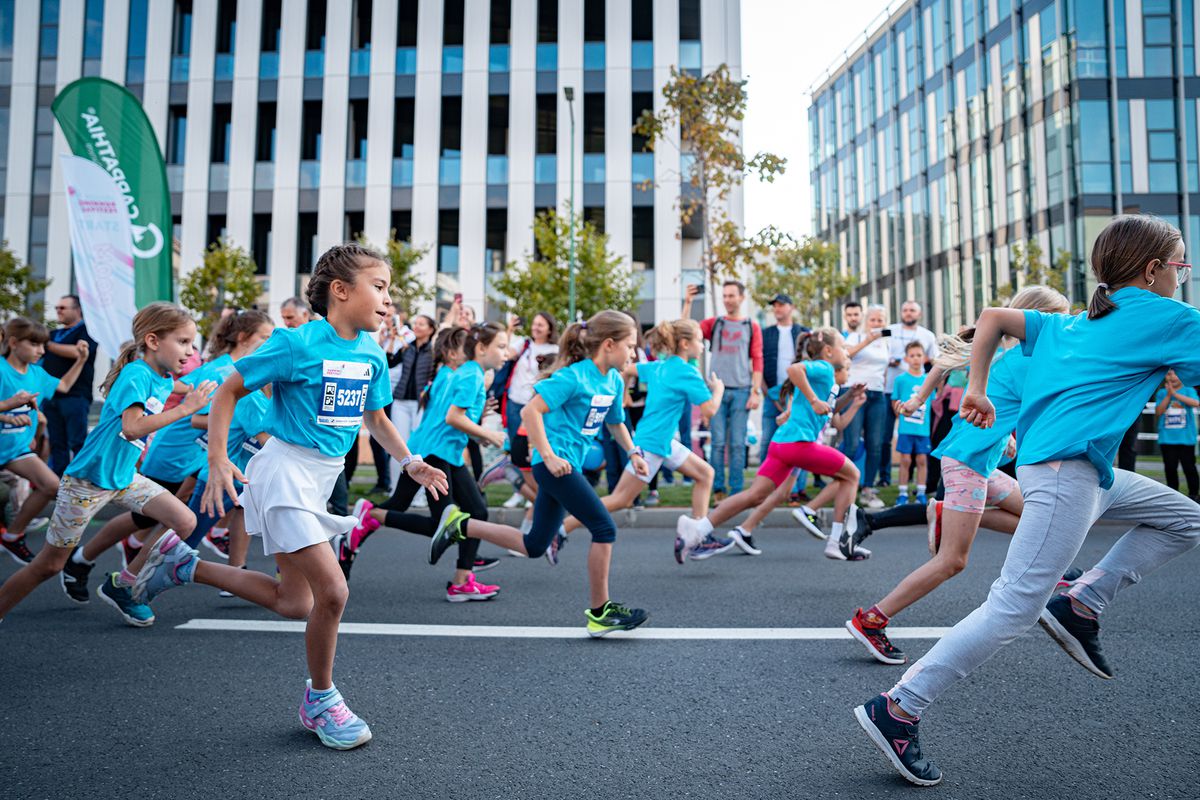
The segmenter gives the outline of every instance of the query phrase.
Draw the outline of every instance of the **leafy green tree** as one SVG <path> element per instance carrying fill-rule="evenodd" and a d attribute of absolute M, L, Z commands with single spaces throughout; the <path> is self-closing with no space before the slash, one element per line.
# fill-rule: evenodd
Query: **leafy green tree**
<path fill-rule="evenodd" d="M 500 276 L 492 282 L 492 289 L 502 297 L 493 298 L 506 313 L 514 313 L 529 321 L 538 311 L 548 311 L 563 323 L 569 319 L 569 267 L 570 219 L 550 209 L 538 214 L 532 224 L 537 254 L 527 254 L 523 266 L 511 261 Z M 612 308 L 636 313 L 641 282 L 622 264 L 622 258 L 608 252 L 609 237 L 576 215 L 576 310 L 584 319 L 601 310 Z"/>
<path fill-rule="evenodd" d="M 435 292 L 434 287 L 423 282 L 417 273 L 416 266 L 429 251 L 429 247 L 415 247 L 410 238 L 406 240 L 398 240 L 395 229 L 391 229 L 387 243 L 382 251 L 391 268 L 391 281 L 390 292 L 396 310 L 411 315 L 415 313 L 421 302 L 433 299 Z M 360 243 L 371 246 L 364 236 L 360 236 Z"/>
<path fill-rule="evenodd" d="M 807 237 L 801 242 L 786 242 L 773 251 L 773 258 L 757 263 L 752 297 L 758 305 L 765 306 L 778 293 L 788 294 L 794 301 L 798 322 L 812 326 L 820 324 L 824 313 L 835 308 L 840 300 L 848 297 L 858 284 L 857 277 L 843 272 L 840 265 L 840 256 L 838 246 L 813 237 Z"/>
<path fill-rule="evenodd" d="M 197 325 L 203 336 L 209 337 L 223 310 L 228 307 L 248 308 L 256 302 L 261 294 L 262 288 L 256 276 L 256 265 L 251 255 L 225 238 L 221 238 L 207 249 L 202 264 L 187 275 L 180 286 L 180 303 L 198 317 Z"/>
<path fill-rule="evenodd" d="M 26 316 L 37 321 L 44 318 L 44 302 L 33 302 L 33 298 L 44 291 L 49 285 L 51 281 L 35 277 L 32 266 L 23 263 L 9 247 L 7 241 L 0 241 L 0 322 L 6 322 L 16 316 Z"/>
<path fill-rule="evenodd" d="M 727 202 L 731 191 L 749 175 L 769 183 L 785 171 L 786 159 L 770 153 L 759 153 L 747 158 L 740 141 L 740 128 L 747 106 L 746 81 L 732 78 L 727 65 L 723 64 L 710 73 L 700 76 L 672 68 L 671 78 L 663 89 L 665 105 L 660 115 L 645 109 L 634 127 L 634 132 L 646 138 L 646 149 L 654 151 L 668 139 L 667 133 L 677 125 L 684 169 L 680 177 L 683 189 L 679 202 L 681 224 L 687 226 L 698 218 L 701 235 L 701 263 L 715 297 L 722 278 L 740 278 L 746 267 L 769 255 L 769 248 L 760 236 L 746 238 L 741 227 L 729 217 Z"/>
<path fill-rule="evenodd" d="M 1046 285 L 1064 294 L 1067 294 L 1067 282 L 1073 258 L 1071 253 L 1064 249 L 1060 249 L 1053 264 L 1046 264 L 1043 251 L 1037 240 L 1031 239 L 1026 242 L 1013 244 L 1010 251 L 1010 283 L 997 287 L 993 305 L 999 306 L 1006 305 L 1016 292 L 1027 285 Z"/>

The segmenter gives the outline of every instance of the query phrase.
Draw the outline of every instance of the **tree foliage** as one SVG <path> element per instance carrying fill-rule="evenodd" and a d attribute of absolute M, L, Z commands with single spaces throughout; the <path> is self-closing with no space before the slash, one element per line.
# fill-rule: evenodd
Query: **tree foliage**
<path fill-rule="evenodd" d="M 197 325 L 202 335 L 209 337 L 224 308 L 250 308 L 258 299 L 262 290 L 256 275 L 255 261 L 243 248 L 236 246 L 229 240 L 222 238 L 207 248 L 202 264 L 189 273 L 180 286 L 180 303 L 197 316 Z"/>
<path fill-rule="evenodd" d="M 404 312 L 412 316 L 422 302 L 433 299 L 435 292 L 434 287 L 423 282 L 417 273 L 416 266 L 429 251 L 429 247 L 415 247 L 410 239 L 398 240 L 395 229 L 392 229 L 385 247 L 381 250 L 390 266 L 391 272 L 391 282 L 390 291 L 394 306 L 398 312 Z M 371 246 L 364 236 L 359 238 L 362 243 Z"/>
<path fill-rule="evenodd" d="M 660 115 L 645 109 L 634 127 L 634 132 L 646 138 L 648 150 L 655 151 L 668 137 L 668 132 L 678 125 L 680 146 L 685 166 L 680 179 L 684 187 L 679 202 L 681 222 L 685 227 L 698 218 L 701 235 L 701 263 L 715 297 L 717 284 L 724 278 L 741 278 L 745 268 L 769 254 L 769 248 L 761 236 L 746 238 L 740 226 L 729 217 L 727 201 L 731 191 L 751 175 L 762 181 L 771 182 L 785 171 L 786 159 L 764 151 L 748 158 L 742 148 L 739 135 L 747 104 L 746 81 L 732 78 L 727 65 L 723 64 L 710 73 L 700 76 L 672 68 L 670 79 L 663 89 L 665 104 Z"/>
<path fill-rule="evenodd" d="M 44 291 L 49 285 L 51 281 L 35 277 L 32 266 L 23 263 L 9 247 L 7 241 L 0 241 L 0 322 L 6 322 L 16 316 L 26 316 L 37 321 L 44 318 L 44 304 L 40 302 L 32 302 L 33 297 Z"/>
<path fill-rule="evenodd" d="M 798 321 L 811 326 L 819 324 L 824 313 L 833 309 L 858 286 L 857 276 L 843 273 L 840 266 L 840 255 L 838 246 L 813 237 L 807 237 L 801 242 L 785 242 L 775 249 L 772 259 L 757 263 L 752 297 L 759 306 L 766 306 L 777 293 L 785 293 L 793 299 Z"/>
<path fill-rule="evenodd" d="M 1043 250 L 1036 240 L 1031 239 L 1024 243 L 1013 243 L 1010 252 L 1010 283 L 997 287 L 993 305 L 999 306 L 1006 305 L 1016 292 L 1028 285 L 1045 285 L 1066 295 L 1068 277 L 1073 259 L 1071 252 L 1061 248 L 1052 265 L 1044 261 Z"/>
<path fill-rule="evenodd" d="M 538 311 L 548 311 L 564 324 L 569 318 L 569 266 L 570 218 L 551 210 L 538 213 L 533 225 L 536 253 L 526 255 L 523 266 L 511 261 L 491 286 L 500 297 L 493 298 L 505 312 L 518 314 L 528 322 Z M 640 283 L 622 263 L 622 258 L 608 252 L 609 237 L 575 215 L 576 310 L 584 319 L 601 310 L 612 309 L 635 312 L 639 302 Z"/>

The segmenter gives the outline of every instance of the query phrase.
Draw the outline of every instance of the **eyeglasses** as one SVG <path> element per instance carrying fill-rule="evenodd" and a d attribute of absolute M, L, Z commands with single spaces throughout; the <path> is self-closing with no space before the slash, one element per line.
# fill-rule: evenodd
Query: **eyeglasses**
<path fill-rule="evenodd" d="M 1164 265 L 1176 267 L 1177 271 L 1177 283 L 1182 286 L 1190 277 L 1192 269 L 1192 264 L 1181 262 L 1166 261 Z"/>

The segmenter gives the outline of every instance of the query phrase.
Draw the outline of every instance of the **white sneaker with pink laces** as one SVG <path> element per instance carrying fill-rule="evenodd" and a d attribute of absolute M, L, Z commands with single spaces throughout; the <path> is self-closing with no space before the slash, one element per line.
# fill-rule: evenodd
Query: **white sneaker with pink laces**
<path fill-rule="evenodd" d="M 487 600 L 495 596 L 501 588 L 497 585 L 490 585 L 479 583 L 476 579 L 474 573 L 469 573 L 465 582 L 459 586 L 448 581 L 446 593 L 446 599 L 450 602 L 463 602 L 479 600 Z"/>

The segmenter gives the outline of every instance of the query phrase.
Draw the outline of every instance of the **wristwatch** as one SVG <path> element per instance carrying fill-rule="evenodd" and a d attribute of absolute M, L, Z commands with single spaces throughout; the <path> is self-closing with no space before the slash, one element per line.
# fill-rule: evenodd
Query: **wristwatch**
<path fill-rule="evenodd" d="M 409 465 L 416 462 L 424 462 L 421 456 L 417 454 L 411 454 L 400 460 L 399 465 L 398 465 L 401 472 L 406 472 Z"/>

